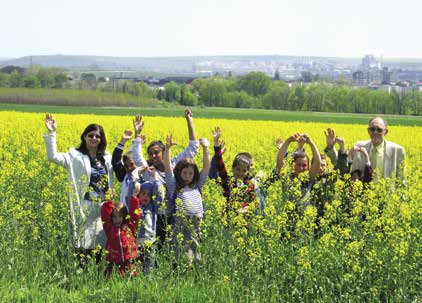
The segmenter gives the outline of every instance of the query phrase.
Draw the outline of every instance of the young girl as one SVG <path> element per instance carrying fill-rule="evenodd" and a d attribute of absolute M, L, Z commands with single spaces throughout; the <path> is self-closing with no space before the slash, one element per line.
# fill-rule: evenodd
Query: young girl
<path fill-rule="evenodd" d="M 138 251 L 136 241 L 136 233 L 140 216 L 140 202 L 138 198 L 132 198 L 130 201 L 130 205 L 129 218 L 127 218 L 128 213 L 127 209 L 123 203 L 114 203 L 111 201 L 105 201 L 101 207 L 101 217 L 103 224 L 103 228 L 107 237 L 106 248 L 107 252 L 106 259 L 108 263 L 105 274 L 108 278 L 112 272 L 114 267 L 117 267 L 121 275 L 124 276 L 125 272 L 131 271 L 134 268 L 133 263 L 138 256 Z M 131 274 L 136 275 L 135 270 Z"/>
<path fill-rule="evenodd" d="M 146 181 L 154 182 L 150 172 L 151 169 L 155 167 L 157 178 L 162 184 L 165 184 L 165 173 L 163 160 L 163 156 L 165 149 L 165 145 L 160 141 L 153 141 L 147 146 L 148 160 L 144 159 L 142 155 L 142 147 L 145 142 L 145 137 L 141 134 L 144 124 L 142 120 L 142 116 L 137 116 L 134 122 L 135 132 L 135 137 L 132 148 L 133 154 L 133 160 L 137 163 L 141 163 L 142 167 L 146 168 L 141 177 Z M 193 116 L 191 109 L 185 109 L 185 117 L 187 122 L 189 137 L 189 143 L 188 147 L 170 161 L 173 168 L 182 159 L 195 157 L 198 152 L 199 146 L 194 127 Z M 159 241 L 158 248 L 160 249 L 165 242 L 166 236 L 167 225 L 172 223 L 173 220 L 170 206 L 160 202 L 158 206 L 158 212 L 156 232 Z M 171 196 L 167 193 L 166 200 L 169 201 Z"/>
<path fill-rule="evenodd" d="M 199 260 L 200 256 L 198 249 L 200 238 L 200 224 L 204 214 L 204 210 L 201 189 L 205 182 L 208 176 L 210 167 L 210 162 L 208 146 L 209 146 L 208 140 L 201 138 L 200 143 L 203 148 L 203 167 L 200 173 L 197 166 L 192 159 L 183 159 L 177 163 L 173 171 L 170 158 L 170 148 L 174 145 L 171 134 L 166 139 L 166 148 L 164 152 L 164 165 L 166 176 L 166 185 L 169 197 L 174 197 L 173 202 L 178 198 L 182 201 L 181 205 L 173 205 L 176 212 L 174 227 L 174 240 L 176 243 L 176 258 L 179 254 L 177 243 L 178 235 L 183 234 L 183 240 L 182 244 L 185 248 L 190 262 L 194 259 Z"/>

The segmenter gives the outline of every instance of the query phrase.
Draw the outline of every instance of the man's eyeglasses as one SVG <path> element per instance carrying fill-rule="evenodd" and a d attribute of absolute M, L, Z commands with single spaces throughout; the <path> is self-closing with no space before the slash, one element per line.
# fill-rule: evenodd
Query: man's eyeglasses
<path fill-rule="evenodd" d="M 91 133 L 86 136 L 89 138 L 96 138 L 101 139 L 101 136 L 97 134 L 93 134 Z"/>
<path fill-rule="evenodd" d="M 385 130 L 382 128 L 374 127 L 370 127 L 369 126 L 368 131 L 372 132 L 376 132 L 381 133 Z"/>

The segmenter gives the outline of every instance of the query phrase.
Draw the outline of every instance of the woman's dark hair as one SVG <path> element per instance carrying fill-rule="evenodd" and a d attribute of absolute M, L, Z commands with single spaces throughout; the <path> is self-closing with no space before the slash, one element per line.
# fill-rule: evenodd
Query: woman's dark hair
<path fill-rule="evenodd" d="M 81 135 L 81 143 L 79 147 L 77 149 L 78 151 L 84 154 L 88 154 L 88 151 L 86 145 L 85 136 L 89 133 L 93 131 L 99 131 L 100 135 L 100 142 L 98 146 L 97 153 L 101 155 L 102 156 L 104 156 L 107 143 L 105 134 L 104 130 L 102 126 L 97 124 L 91 124 L 86 127 L 84 131 Z"/>
<path fill-rule="evenodd" d="M 147 151 L 149 155 L 150 148 L 152 148 L 154 146 L 159 146 L 163 153 L 165 150 L 165 146 L 162 141 L 155 141 L 151 142 L 148 146 Z"/>
<path fill-rule="evenodd" d="M 186 158 L 181 160 L 176 164 L 176 165 L 174 169 L 174 174 L 176 181 L 176 189 L 179 190 L 184 186 L 183 180 L 181 178 L 181 172 L 184 168 L 188 168 L 189 167 L 193 168 L 194 174 L 194 176 L 191 184 L 189 184 L 189 185 L 198 183 L 200 176 L 199 170 L 197 166 L 192 159 Z"/>

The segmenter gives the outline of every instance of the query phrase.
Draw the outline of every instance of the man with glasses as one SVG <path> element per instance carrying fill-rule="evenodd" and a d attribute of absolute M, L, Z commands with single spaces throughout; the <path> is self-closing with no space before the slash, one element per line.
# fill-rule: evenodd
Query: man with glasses
<path fill-rule="evenodd" d="M 382 117 L 374 117 L 369 121 L 368 132 L 370 139 L 369 141 L 360 141 L 355 144 L 355 146 L 360 146 L 365 148 L 369 155 L 370 163 L 374 172 L 374 181 L 384 178 L 392 178 L 397 177 L 403 179 L 404 173 L 403 161 L 405 158 L 405 151 L 403 147 L 393 142 L 385 140 L 385 137 L 388 132 L 387 123 Z M 361 155 L 361 153 L 356 153 L 356 156 L 354 157 L 351 171 L 358 169 L 364 172 L 365 160 Z"/>

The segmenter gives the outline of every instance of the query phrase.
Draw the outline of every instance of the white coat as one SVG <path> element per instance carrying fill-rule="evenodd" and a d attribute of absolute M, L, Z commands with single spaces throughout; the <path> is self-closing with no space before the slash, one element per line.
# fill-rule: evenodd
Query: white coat
<path fill-rule="evenodd" d="M 56 145 L 56 133 L 50 133 L 43 136 L 45 142 L 48 160 L 62 166 L 68 170 L 69 178 L 69 202 L 71 226 L 74 246 L 77 248 L 93 249 L 99 244 L 104 247 L 106 241 L 106 237 L 102 227 L 102 223 L 100 213 L 101 202 L 92 202 L 84 199 L 85 194 L 88 190 L 91 173 L 91 166 L 89 156 L 78 151 L 74 148 L 70 148 L 67 153 L 58 153 Z M 111 163 L 111 156 L 107 151 L 104 156 L 106 166 L 108 174 L 108 185 L 111 190 L 113 187 L 113 171 Z"/>

